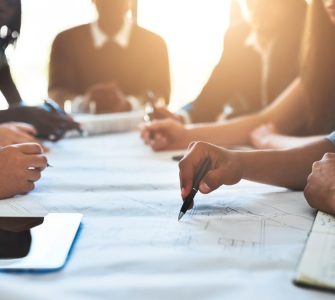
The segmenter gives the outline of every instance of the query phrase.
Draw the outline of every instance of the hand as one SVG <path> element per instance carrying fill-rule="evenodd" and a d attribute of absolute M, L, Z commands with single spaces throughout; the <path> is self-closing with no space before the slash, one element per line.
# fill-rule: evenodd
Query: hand
<path fill-rule="evenodd" d="M 21 106 L 12 107 L 7 110 L 2 112 L 4 120 L 10 121 L 23 122 L 31 124 L 36 128 L 37 132 L 35 135 L 38 135 L 40 138 L 47 139 L 54 141 L 61 139 L 68 130 L 75 129 L 78 127 L 78 124 L 68 115 L 54 111 L 48 111 L 48 108 L 43 105 L 37 107 Z"/>
<path fill-rule="evenodd" d="M 306 199 L 310 206 L 319 210 L 333 214 L 335 213 L 335 153 L 326 153 L 322 160 L 314 163 L 312 169 L 312 171 L 308 178 L 306 186 L 304 192 Z"/>
<path fill-rule="evenodd" d="M 25 143 L 29 142 L 38 143 L 38 140 L 34 137 L 37 133 L 36 129 L 32 126 L 28 124 L 22 123 L 18 123 L 12 122 L 14 123 L 9 123 L 1 124 L 0 127 L 0 146 L 6 146 L 14 144 Z"/>
<path fill-rule="evenodd" d="M 167 120 L 155 121 L 148 123 L 144 123 L 140 125 L 141 135 L 142 140 L 148 145 L 152 147 L 152 149 L 156 151 L 178 149 L 182 149 L 186 148 L 191 141 L 188 137 L 188 131 L 183 125 L 176 121 L 171 119 L 165 119 Z"/>
<path fill-rule="evenodd" d="M 279 134 L 279 132 L 275 127 L 273 124 L 268 124 L 266 125 L 262 125 L 252 131 L 251 136 L 251 142 L 254 147 L 258 149 L 267 149 L 272 148 L 272 141 L 273 137 Z"/>
<path fill-rule="evenodd" d="M 40 179 L 41 173 L 47 166 L 47 159 L 42 153 L 42 148 L 37 144 L 30 143 L 28 144 L 21 144 L 4 147 L 0 149 L 0 183 L 1 181 L 0 190 L 0 199 L 8 198 L 20 194 L 28 193 L 34 189 L 34 183 Z"/>
<path fill-rule="evenodd" d="M 165 106 L 155 106 L 154 110 L 152 115 L 153 119 L 159 120 L 166 119 L 170 119 L 174 120 L 183 124 L 185 123 L 185 121 L 183 117 L 175 113 L 170 112 Z"/>
<path fill-rule="evenodd" d="M 188 153 L 184 157 L 179 163 L 180 175 L 181 196 L 184 200 L 188 196 L 192 189 L 193 185 L 193 181 L 196 176 L 196 173 L 199 169 L 205 160 L 209 158 L 211 161 L 211 165 L 210 169 L 200 182 L 199 189 L 201 193 L 207 194 L 215 190 L 224 184 L 227 185 L 232 185 L 238 183 L 242 178 L 242 167 L 237 152 L 229 151 L 211 144 L 200 142 L 195 142 L 190 144 Z"/>
<path fill-rule="evenodd" d="M 131 107 L 125 95 L 118 85 L 114 82 L 110 83 L 97 84 L 91 87 L 87 93 L 85 101 L 89 103 L 95 103 L 95 112 L 99 114 L 100 113 L 108 113 L 130 111 Z"/>

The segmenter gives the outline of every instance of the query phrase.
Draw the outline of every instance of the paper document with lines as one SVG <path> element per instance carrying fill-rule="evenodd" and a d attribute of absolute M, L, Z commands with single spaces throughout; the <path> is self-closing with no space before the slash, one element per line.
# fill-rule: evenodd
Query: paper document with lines
<path fill-rule="evenodd" d="M 144 111 L 132 111 L 130 112 L 115 113 L 105 114 L 79 114 L 74 116 L 75 120 L 80 123 L 85 134 L 90 136 L 95 135 L 111 133 L 116 133 L 132 131 L 138 129 L 139 124 L 143 121 Z M 67 133 L 67 137 L 79 136 L 78 131 L 74 131 Z"/>
<path fill-rule="evenodd" d="M 319 212 L 316 218 L 309 238 L 299 266 L 296 281 L 299 284 L 335 290 L 335 217 L 325 213 Z"/>

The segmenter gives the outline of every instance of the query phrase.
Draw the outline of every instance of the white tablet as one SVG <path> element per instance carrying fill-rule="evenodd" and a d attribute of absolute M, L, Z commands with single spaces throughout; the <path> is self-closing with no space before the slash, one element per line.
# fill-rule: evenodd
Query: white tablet
<path fill-rule="evenodd" d="M 44 217 L 0 217 L 0 270 L 36 270 L 41 271 L 56 270 L 62 268 L 66 261 L 81 222 L 82 214 L 50 213 Z"/>

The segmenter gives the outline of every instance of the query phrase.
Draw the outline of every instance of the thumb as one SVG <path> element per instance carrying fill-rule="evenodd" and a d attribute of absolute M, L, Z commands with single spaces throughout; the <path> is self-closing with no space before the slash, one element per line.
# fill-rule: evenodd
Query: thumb
<path fill-rule="evenodd" d="M 200 192 L 204 194 L 208 194 L 215 190 L 221 186 L 221 182 L 220 180 L 222 177 L 223 176 L 221 168 L 220 168 L 208 172 L 201 181 L 199 187 Z"/>
<path fill-rule="evenodd" d="M 209 171 L 204 177 L 200 183 L 199 189 L 201 193 L 206 194 L 210 193 L 215 190 L 219 188 L 222 184 L 228 185 L 232 185 L 238 183 L 241 179 L 241 175 L 233 165 L 228 163 L 228 164 L 222 166 L 216 169 Z"/>

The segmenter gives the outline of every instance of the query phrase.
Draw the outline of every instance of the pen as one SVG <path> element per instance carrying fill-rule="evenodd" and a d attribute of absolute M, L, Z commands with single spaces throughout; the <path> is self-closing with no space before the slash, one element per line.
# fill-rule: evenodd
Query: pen
<path fill-rule="evenodd" d="M 204 177 L 208 170 L 211 164 L 211 161 L 208 157 L 203 163 L 200 168 L 196 175 L 194 180 L 192 189 L 189 195 L 185 198 L 178 217 L 178 221 L 180 221 L 190 207 L 191 204 L 193 200 L 199 189 L 199 185 L 203 177 Z"/>
<path fill-rule="evenodd" d="M 144 120 L 145 122 L 149 122 L 153 121 L 154 117 L 155 106 L 156 102 L 156 98 L 154 92 L 153 92 L 149 90 L 146 94 L 147 101 L 145 109 L 146 115 L 145 113 Z M 150 139 L 153 140 L 155 135 L 152 131 L 150 134 Z"/>

